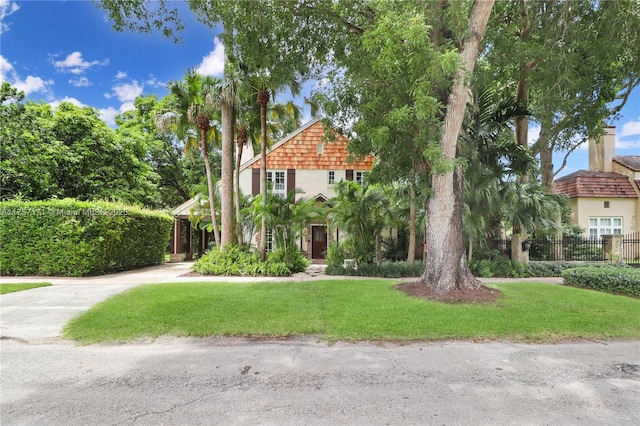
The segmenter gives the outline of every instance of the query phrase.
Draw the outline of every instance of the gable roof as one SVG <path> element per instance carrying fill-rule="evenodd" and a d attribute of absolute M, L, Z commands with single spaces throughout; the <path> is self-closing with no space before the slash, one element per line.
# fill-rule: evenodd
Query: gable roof
<path fill-rule="evenodd" d="M 197 195 L 181 204 L 181 205 L 172 210 L 171 213 L 174 217 L 189 217 L 194 209 L 202 208 L 202 205 L 200 201 L 202 195 L 198 194 Z"/>
<path fill-rule="evenodd" d="M 348 163 L 347 139 L 343 136 L 336 133 L 335 141 L 324 141 L 324 130 L 320 118 L 312 120 L 274 144 L 267 154 L 267 169 L 325 170 L 340 169 L 370 170 L 373 164 L 374 158 L 370 156 Z M 260 168 L 261 162 L 259 154 L 241 166 L 241 170 L 248 168 Z M 317 148 L 319 144 L 323 144 L 323 152 L 319 155 Z"/>
<path fill-rule="evenodd" d="M 640 172 L 640 156 L 635 156 L 630 155 L 626 156 L 618 156 L 614 157 L 613 161 L 618 163 L 622 165 L 635 172 Z"/>
<path fill-rule="evenodd" d="M 628 177 L 617 173 L 581 170 L 555 180 L 556 191 L 572 198 L 584 197 L 585 198 L 639 198 L 628 178 Z"/>

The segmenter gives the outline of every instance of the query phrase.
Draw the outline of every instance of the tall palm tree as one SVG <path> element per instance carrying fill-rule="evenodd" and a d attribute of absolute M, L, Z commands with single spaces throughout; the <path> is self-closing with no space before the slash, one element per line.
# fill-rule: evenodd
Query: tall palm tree
<path fill-rule="evenodd" d="M 199 75 L 194 69 L 188 69 L 183 81 L 170 81 L 167 86 L 173 98 L 173 104 L 170 110 L 162 111 L 155 116 L 155 123 L 159 130 L 164 131 L 173 130 L 178 138 L 185 140 L 185 152 L 193 152 L 199 144 L 199 149 L 205 164 L 208 191 L 208 195 L 214 238 L 217 247 L 220 247 L 220 235 L 217 224 L 217 215 L 214 200 L 214 181 L 210 163 L 208 143 L 219 139 L 219 130 L 214 125 L 213 121 L 217 111 L 216 107 L 210 100 L 208 95 L 213 89 L 215 85 L 220 84 L 219 80 Z M 192 134 L 192 130 L 196 131 L 197 135 Z"/>
<path fill-rule="evenodd" d="M 222 250 L 233 241 L 234 228 L 233 223 L 234 185 L 233 174 L 234 162 L 233 158 L 235 125 L 237 112 L 241 102 L 241 97 L 240 93 L 244 84 L 242 76 L 233 62 L 226 62 L 225 67 L 225 74 L 222 80 L 216 80 L 211 90 L 207 91 L 206 100 L 207 104 L 219 107 L 222 125 L 222 142 L 221 201 L 221 221 L 222 229 L 220 246 Z"/>
<path fill-rule="evenodd" d="M 235 180 L 236 195 L 235 199 L 236 211 L 236 225 L 238 237 L 238 243 L 242 246 L 242 225 L 243 221 L 241 215 L 239 185 L 239 173 L 241 164 L 241 160 L 245 146 L 252 146 L 257 141 L 263 140 L 263 128 L 261 120 L 261 105 L 257 102 L 258 93 L 253 91 L 249 88 L 251 90 L 244 90 L 241 95 L 236 126 L 236 145 L 237 149 L 236 156 L 236 167 Z M 295 120 L 296 128 L 300 123 L 300 112 L 296 105 L 291 102 L 284 104 L 267 104 L 266 131 L 266 148 L 270 147 L 275 136 L 282 133 L 282 122 L 291 117 Z"/>
<path fill-rule="evenodd" d="M 468 242 L 468 258 L 471 259 L 473 254 L 473 241 L 484 242 L 491 226 L 501 214 L 506 201 L 504 196 L 506 182 L 515 175 L 524 174 L 533 163 L 533 159 L 525 148 L 513 141 L 511 124 L 515 118 L 528 114 L 527 109 L 512 98 L 500 98 L 498 93 L 492 88 L 481 88 L 475 90 L 471 101 L 467 107 L 464 126 L 459 147 L 461 157 L 465 158 L 468 164 L 464 174 L 463 197 L 463 223 Z"/>
<path fill-rule="evenodd" d="M 260 193 L 262 198 L 262 202 L 266 205 L 267 201 L 267 167 L 266 163 L 267 143 L 267 119 L 268 105 L 272 97 L 272 93 L 283 88 L 283 86 L 273 87 L 273 83 L 271 82 L 267 73 L 263 72 L 250 78 L 250 86 L 255 94 L 260 109 L 261 149 L 260 189 Z M 266 258 L 266 222 L 263 218 L 260 231 L 259 246 L 260 258 L 263 262 Z M 288 86 L 293 94 L 297 95 L 299 91 L 299 85 L 295 82 L 291 82 Z"/>

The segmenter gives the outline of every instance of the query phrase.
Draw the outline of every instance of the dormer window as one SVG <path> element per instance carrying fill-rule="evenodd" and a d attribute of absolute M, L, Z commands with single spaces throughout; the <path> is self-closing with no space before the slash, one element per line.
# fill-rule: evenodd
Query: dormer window
<path fill-rule="evenodd" d="M 318 143 L 316 147 L 317 149 L 317 153 L 318 155 L 322 155 L 323 154 L 324 144 L 320 143 Z"/>

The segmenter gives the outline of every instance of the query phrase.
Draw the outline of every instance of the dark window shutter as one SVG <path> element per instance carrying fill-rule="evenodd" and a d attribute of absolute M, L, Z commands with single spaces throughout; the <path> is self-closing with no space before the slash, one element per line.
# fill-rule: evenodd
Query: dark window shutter
<path fill-rule="evenodd" d="M 252 169 L 252 195 L 256 195 L 260 193 L 260 169 L 255 168 L 257 169 Z"/>
<path fill-rule="evenodd" d="M 350 169 L 346 170 L 346 180 L 351 181 L 355 180 L 354 179 L 354 170 Z"/>
<path fill-rule="evenodd" d="M 286 186 L 287 195 L 292 190 L 296 188 L 295 177 L 296 173 L 295 169 L 287 169 Z"/>

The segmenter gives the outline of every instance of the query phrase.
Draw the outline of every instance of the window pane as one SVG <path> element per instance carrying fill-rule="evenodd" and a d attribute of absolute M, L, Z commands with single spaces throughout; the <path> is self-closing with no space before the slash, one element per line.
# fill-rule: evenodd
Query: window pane
<path fill-rule="evenodd" d="M 610 227 L 611 225 L 611 219 L 609 218 L 600 218 L 600 226 L 603 227 Z"/>
<path fill-rule="evenodd" d="M 275 172 L 275 179 L 274 190 L 277 191 L 284 191 L 285 187 L 285 173 L 283 172 Z"/>
<path fill-rule="evenodd" d="M 613 225 L 616 227 L 621 227 L 622 225 L 622 218 L 614 218 L 613 221 Z"/>
<path fill-rule="evenodd" d="M 598 218 L 589 218 L 589 226 L 592 227 L 597 227 L 598 225 Z"/>

